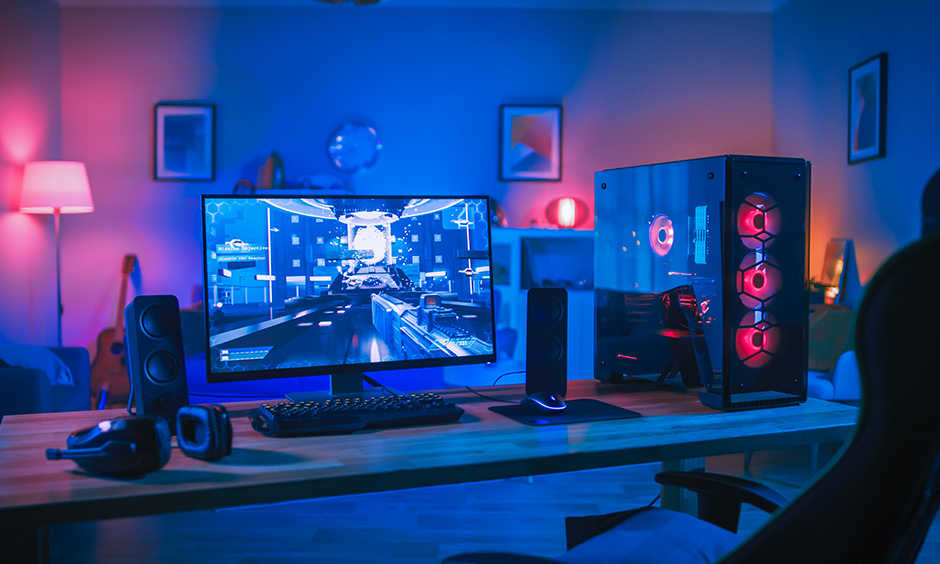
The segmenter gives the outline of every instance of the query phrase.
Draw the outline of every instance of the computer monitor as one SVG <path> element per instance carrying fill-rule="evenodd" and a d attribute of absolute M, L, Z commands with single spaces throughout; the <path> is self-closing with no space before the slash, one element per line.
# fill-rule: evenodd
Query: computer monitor
<path fill-rule="evenodd" d="M 207 382 L 214 383 L 319 375 L 329 376 L 331 394 L 360 393 L 365 372 L 494 362 L 496 358 L 488 200 L 486 196 L 459 197 L 339 196 L 314 198 L 250 195 L 203 196 L 206 348 Z M 309 392 L 288 393 L 291 400 L 302 401 Z"/>

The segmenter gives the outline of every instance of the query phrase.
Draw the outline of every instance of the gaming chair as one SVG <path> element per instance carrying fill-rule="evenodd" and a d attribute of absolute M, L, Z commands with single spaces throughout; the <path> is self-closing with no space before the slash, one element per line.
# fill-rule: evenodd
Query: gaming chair
<path fill-rule="evenodd" d="M 940 234 L 908 246 L 891 257 L 871 280 L 861 302 L 856 331 L 857 356 L 862 382 L 861 416 L 854 436 L 827 470 L 753 534 L 719 558 L 706 556 L 714 539 L 709 533 L 691 533 L 692 528 L 670 532 L 669 542 L 683 544 L 686 557 L 679 561 L 660 554 L 676 555 L 672 547 L 647 546 L 638 551 L 622 542 L 626 538 L 652 539 L 656 534 L 625 535 L 623 529 L 632 527 L 651 531 L 659 523 L 670 523 L 668 510 L 641 511 L 617 526 L 594 537 L 554 560 L 515 554 L 462 554 L 446 559 L 450 564 L 490 563 L 519 564 L 596 562 L 602 554 L 604 563 L 653 562 L 719 562 L 723 564 L 869 562 L 889 564 L 914 563 L 940 503 L 940 370 L 937 359 L 937 347 L 940 342 L 940 301 L 933 293 L 940 278 Z M 729 534 L 724 529 L 713 527 L 715 531 Z"/>

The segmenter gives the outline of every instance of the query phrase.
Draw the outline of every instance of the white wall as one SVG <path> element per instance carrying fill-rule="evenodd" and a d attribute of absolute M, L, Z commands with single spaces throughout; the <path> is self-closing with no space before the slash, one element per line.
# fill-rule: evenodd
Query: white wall
<path fill-rule="evenodd" d="M 30 160 L 59 159 L 61 152 L 61 112 L 59 48 L 59 9 L 54 3 L 34 0 L 4 0 L 0 5 L 0 342 L 56 344 L 56 297 L 53 222 L 51 216 L 33 216 L 18 213 L 22 165 Z M 62 230 L 67 233 L 73 227 L 68 219 L 63 219 Z"/>

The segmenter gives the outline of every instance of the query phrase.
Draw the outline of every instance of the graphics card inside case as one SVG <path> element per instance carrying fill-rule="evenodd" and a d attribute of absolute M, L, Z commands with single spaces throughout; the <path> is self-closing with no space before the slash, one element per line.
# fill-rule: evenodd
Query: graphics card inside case
<path fill-rule="evenodd" d="M 625 376 L 672 382 L 678 373 L 684 387 L 702 387 L 698 394 L 705 405 L 728 411 L 800 403 L 806 400 L 807 336 L 807 295 L 805 289 L 808 254 L 810 163 L 803 159 L 726 155 L 706 158 L 601 171 L 595 174 L 595 378 L 621 382 Z"/>

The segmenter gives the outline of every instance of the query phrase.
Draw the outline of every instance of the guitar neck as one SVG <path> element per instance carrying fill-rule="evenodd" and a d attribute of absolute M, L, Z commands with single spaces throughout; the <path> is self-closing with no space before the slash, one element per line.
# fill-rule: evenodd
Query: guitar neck
<path fill-rule="evenodd" d="M 122 275 L 117 304 L 117 312 L 115 324 L 115 340 L 123 340 L 124 334 L 124 308 L 126 304 L 126 300 L 129 277 L 133 269 L 136 262 L 136 256 L 129 254 L 124 257 L 122 268 Z"/>

